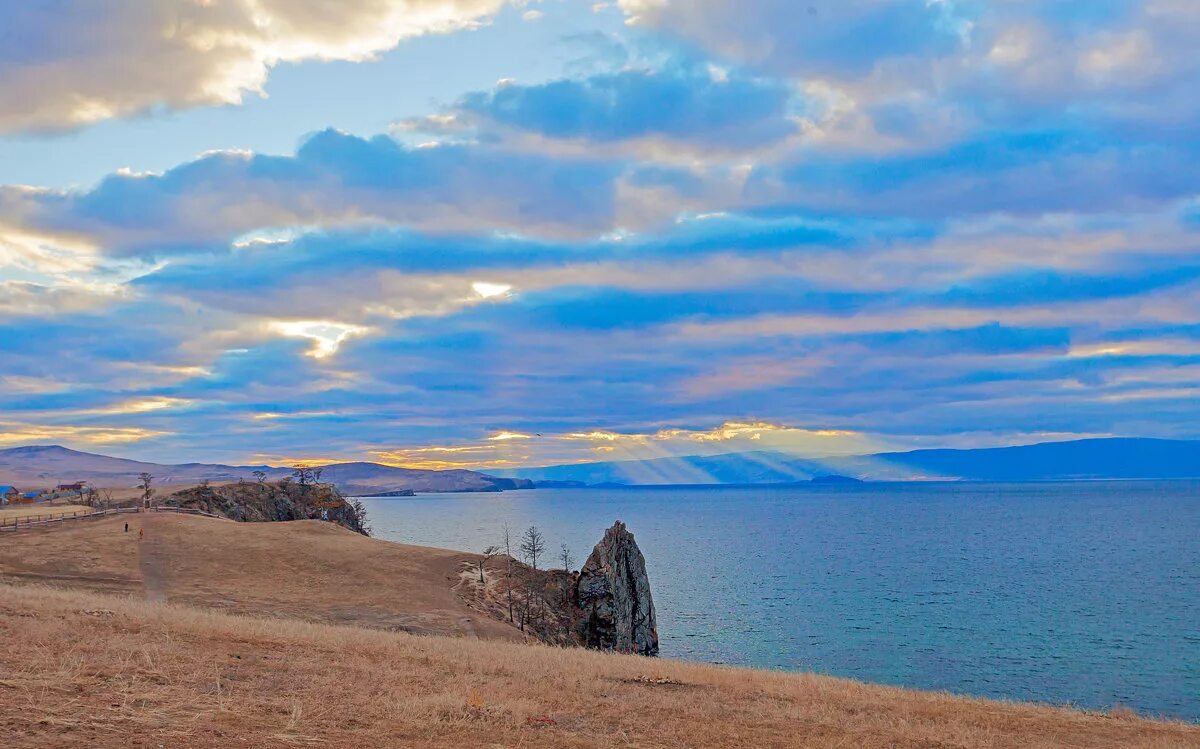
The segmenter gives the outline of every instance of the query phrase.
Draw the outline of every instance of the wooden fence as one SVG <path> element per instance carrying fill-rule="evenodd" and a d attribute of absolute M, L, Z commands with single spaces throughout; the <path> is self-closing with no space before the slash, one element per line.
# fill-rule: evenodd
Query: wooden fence
<path fill-rule="evenodd" d="M 194 509 L 162 506 L 149 509 L 138 507 L 112 508 L 56 514 L 52 512 L 42 515 L 26 516 L 12 519 L 0 518 L 0 532 L 9 532 L 49 526 L 69 521 L 140 512 L 169 512 L 181 514 L 197 515 L 220 519 L 228 519 L 216 514 Z"/>

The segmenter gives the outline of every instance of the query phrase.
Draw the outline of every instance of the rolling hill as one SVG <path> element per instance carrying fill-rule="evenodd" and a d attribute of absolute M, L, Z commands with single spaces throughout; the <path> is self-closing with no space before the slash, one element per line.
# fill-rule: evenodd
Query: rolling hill
<path fill-rule="evenodd" d="M 62 483 L 82 481 L 105 487 L 133 487 L 137 482 L 139 473 L 152 473 L 156 485 L 167 487 L 193 485 L 204 481 L 219 483 L 254 479 L 253 472 L 261 469 L 272 481 L 290 475 L 291 468 L 266 466 L 236 466 L 203 463 L 159 464 L 82 452 L 56 445 L 19 447 L 0 450 L 0 484 L 13 484 L 23 488 L 40 488 Z M 326 465 L 321 479 L 335 484 L 344 493 L 352 495 L 376 494 L 409 490 L 417 492 L 457 492 L 498 491 L 529 486 L 528 482 L 491 476 L 468 470 L 438 471 L 402 468 L 362 462 Z"/>

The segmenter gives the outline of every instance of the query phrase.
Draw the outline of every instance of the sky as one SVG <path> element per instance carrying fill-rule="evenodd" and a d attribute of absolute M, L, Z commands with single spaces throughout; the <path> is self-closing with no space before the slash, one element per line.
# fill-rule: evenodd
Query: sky
<path fill-rule="evenodd" d="M 810 457 L 935 446 L 976 447 L 1103 436 L 1200 437 L 1200 7 L 1194 0 L 344 0 L 58 0 L 13 5 L 0 28 L 0 447 L 45 443 L 153 461 L 271 462 L 371 460 L 418 468 L 494 468 L 771 449 Z"/>

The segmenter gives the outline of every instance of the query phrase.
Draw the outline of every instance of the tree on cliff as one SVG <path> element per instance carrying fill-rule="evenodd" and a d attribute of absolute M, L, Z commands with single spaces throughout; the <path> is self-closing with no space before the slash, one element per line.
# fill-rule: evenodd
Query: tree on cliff
<path fill-rule="evenodd" d="M 571 581 L 571 575 L 574 564 L 574 559 L 569 547 L 563 542 L 560 547 L 559 559 L 567 576 L 564 582 L 561 593 L 562 604 L 565 608 L 568 602 L 572 588 Z"/>
<path fill-rule="evenodd" d="M 260 470 L 256 470 L 251 473 L 256 479 L 258 484 L 261 485 L 263 484 L 267 475 L 265 471 Z"/>
<path fill-rule="evenodd" d="M 538 560 L 546 550 L 544 537 L 536 526 L 530 526 L 523 535 L 520 549 L 529 568 L 524 576 L 525 580 L 524 603 L 521 614 L 521 629 L 532 619 L 539 619 L 543 607 L 538 571 Z"/>
<path fill-rule="evenodd" d="M 499 547 L 495 545 L 490 545 L 482 551 L 482 557 L 479 561 L 480 584 L 485 586 L 486 582 L 484 572 L 485 567 L 487 562 L 499 552 Z"/>
<path fill-rule="evenodd" d="M 306 486 L 315 483 L 313 473 L 313 469 L 302 464 L 294 464 L 292 474 L 301 486 Z"/>
<path fill-rule="evenodd" d="M 504 552 L 506 556 L 506 567 L 505 578 L 507 597 L 508 612 L 510 623 L 514 621 L 514 605 L 512 571 L 512 564 L 513 560 L 511 544 L 511 532 L 507 521 L 503 526 L 503 542 Z"/>
<path fill-rule="evenodd" d="M 524 534 L 520 548 L 526 560 L 535 572 L 538 568 L 538 560 L 545 551 L 545 544 L 544 537 L 536 526 L 530 526 Z"/>

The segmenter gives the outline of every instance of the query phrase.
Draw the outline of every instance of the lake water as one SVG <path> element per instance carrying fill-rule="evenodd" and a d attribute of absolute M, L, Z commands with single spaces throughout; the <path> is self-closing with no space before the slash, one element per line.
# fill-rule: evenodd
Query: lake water
<path fill-rule="evenodd" d="M 614 519 L 625 520 L 646 555 L 664 657 L 825 673 L 869 681 L 984 696 L 1103 708 L 1119 703 L 1142 711 L 1200 721 L 1200 481 L 1010 484 L 877 484 L 848 486 L 571 489 L 366 500 L 376 536 L 398 541 L 474 551 L 498 542 L 505 521 L 518 533 L 532 523 L 542 528 L 554 557 L 561 542 L 570 545 L 577 568 Z"/>

